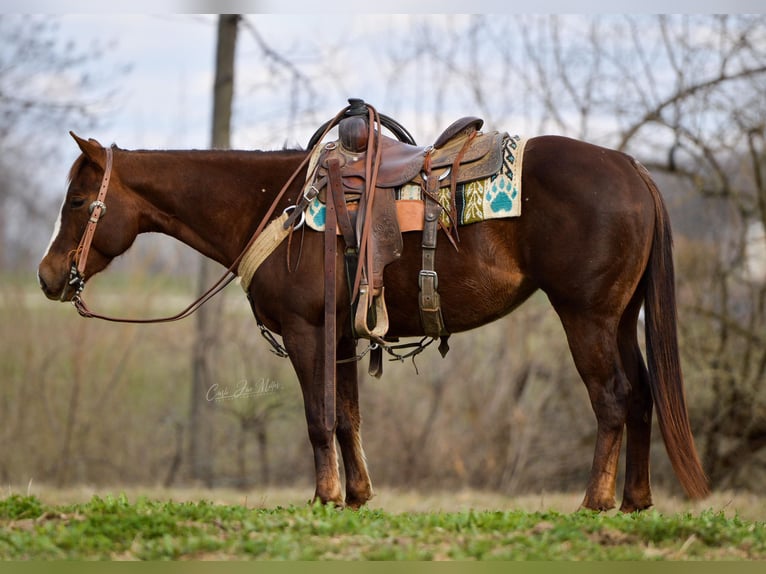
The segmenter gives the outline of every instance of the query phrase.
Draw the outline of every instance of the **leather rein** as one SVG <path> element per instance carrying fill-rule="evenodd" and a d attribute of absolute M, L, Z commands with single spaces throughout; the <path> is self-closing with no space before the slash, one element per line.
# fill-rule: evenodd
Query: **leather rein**
<path fill-rule="evenodd" d="M 173 315 L 165 317 L 142 319 L 113 317 L 94 312 L 87 305 L 81 296 L 86 280 L 84 275 L 91 244 L 98 224 L 105 214 L 107 208 L 105 202 L 110 182 L 113 164 L 113 147 L 105 148 L 106 162 L 104 173 L 97 198 L 89 207 L 90 216 L 82 237 L 73 257 L 68 283 L 76 288 L 76 294 L 71 301 L 80 315 L 87 318 L 95 318 L 111 322 L 141 324 L 164 323 L 176 321 L 188 317 L 223 289 L 237 277 L 236 270 L 246 252 L 262 232 L 275 210 L 278 204 L 295 179 L 308 162 L 311 154 L 307 155 L 279 192 L 241 253 L 216 282 L 193 302 L 181 311 Z M 332 128 L 328 127 L 322 137 Z M 344 109 L 338 116 L 347 111 Z"/>

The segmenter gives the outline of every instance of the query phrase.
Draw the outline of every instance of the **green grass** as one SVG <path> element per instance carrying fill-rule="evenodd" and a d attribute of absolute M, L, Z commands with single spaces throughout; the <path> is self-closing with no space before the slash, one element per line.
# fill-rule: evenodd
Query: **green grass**
<path fill-rule="evenodd" d="M 652 511 L 634 515 L 509 511 L 416 512 L 394 513 L 371 509 L 352 511 L 314 505 L 280 507 L 268 509 L 200 502 L 169 502 L 140 498 L 131 503 L 126 496 L 94 497 L 86 503 L 50 506 L 33 496 L 12 495 L 0 501 L 0 558 L 7 560 L 46 559 L 168 560 L 185 559 L 239 560 L 246 559 L 273 560 L 603 560 L 766 560 L 766 525 L 711 511 L 665 515 Z"/>

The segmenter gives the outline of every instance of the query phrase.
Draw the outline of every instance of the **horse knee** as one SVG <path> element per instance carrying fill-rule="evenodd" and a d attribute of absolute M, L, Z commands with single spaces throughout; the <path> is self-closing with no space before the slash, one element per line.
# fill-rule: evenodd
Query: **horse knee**
<path fill-rule="evenodd" d="M 326 447 L 334 444 L 334 438 L 335 434 L 334 429 L 327 429 L 324 424 L 322 417 L 307 417 L 307 423 L 309 439 L 313 447 L 316 448 Z"/>

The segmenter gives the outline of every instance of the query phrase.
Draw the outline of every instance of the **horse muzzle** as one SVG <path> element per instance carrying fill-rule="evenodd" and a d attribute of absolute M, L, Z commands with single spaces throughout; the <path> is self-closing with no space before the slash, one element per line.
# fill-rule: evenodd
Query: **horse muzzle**
<path fill-rule="evenodd" d="M 37 274 L 38 282 L 42 291 L 48 299 L 56 301 L 69 302 L 81 291 L 85 281 L 78 274 L 75 282 L 71 272 L 65 274 L 54 269 L 52 265 L 45 259 L 39 265 Z"/>

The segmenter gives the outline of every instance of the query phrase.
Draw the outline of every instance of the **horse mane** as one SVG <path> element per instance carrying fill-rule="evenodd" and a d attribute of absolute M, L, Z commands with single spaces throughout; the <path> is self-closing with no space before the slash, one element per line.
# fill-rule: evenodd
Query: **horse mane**
<path fill-rule="evenodd" d="M 281 149 L 271 150 L 240 150 L 232 149 L 228 150 L 210 149 L 177 149 L 167 150 L 143 149 L 131 150 L 140 153 L 152 153 L 156 152 L 175 153 L 183 153 L 194 152 L 199 153 L 223 151 L 255 153 L 264 154 L 282 153 L 287 154 L 306 152 L 306 150 L 299 147 L 290 148 L 286 146 Z M 74 180 L 88 160 L 86 154 L 81 153 L 71 166 L 67 176 L 67 187 Z M 115 145 L 113 148 L 118 149 Z"/>

